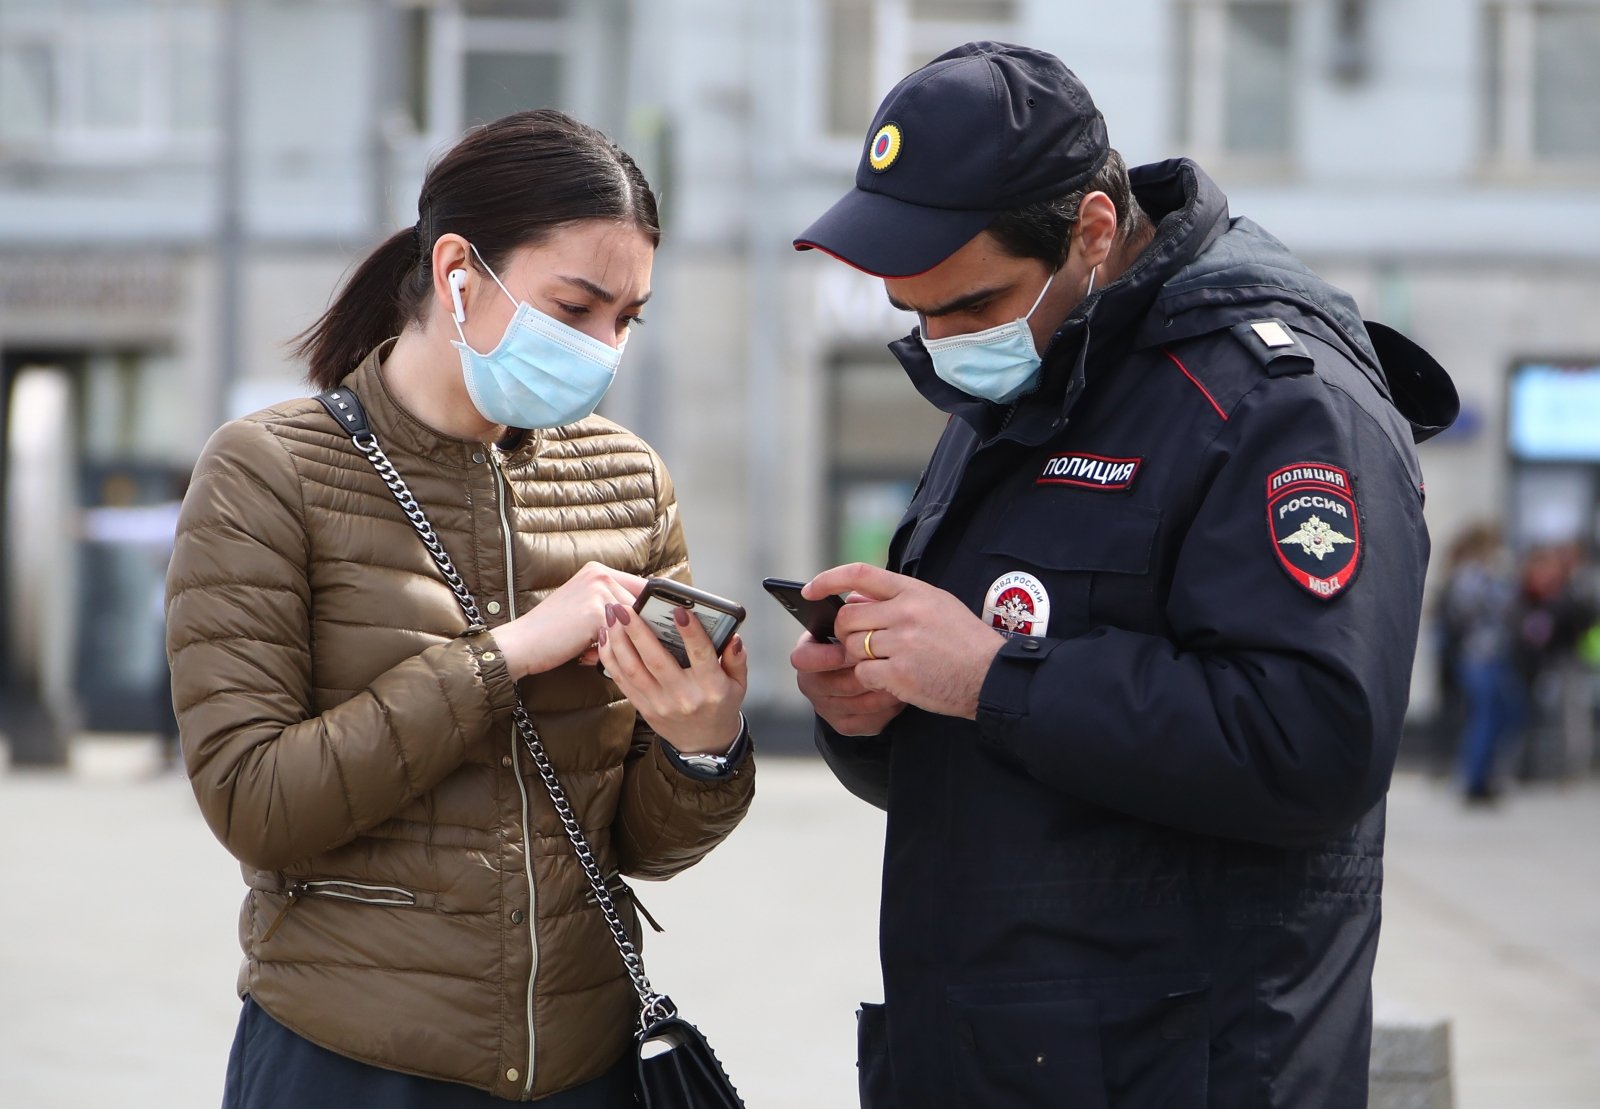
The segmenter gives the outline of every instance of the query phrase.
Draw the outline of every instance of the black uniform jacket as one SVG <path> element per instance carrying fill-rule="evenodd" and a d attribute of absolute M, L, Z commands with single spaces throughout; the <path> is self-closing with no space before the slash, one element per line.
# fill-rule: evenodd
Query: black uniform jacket
<path fill-rule="evenodd" d="M 953 415 L 891 546 L 889 568 L 941 586 L 1010 636 L 986 677 L 977 722 L 906 709 L 879 738 L 843 738 L 819 722 L 819 748 L 847 788 L 889 812 L 880 929 L 887 1005 L 863 1007 L 860 1026 L 864 1104 L 881 1108 L 1044 1106 L 1172 1109 L 1365 1106 L 1370 1028 L 1370 974 L 1378 935 L 1385 794 L 1406 708 L 1428 551 L 1416 441 L 1454 418 L 1456 394 L 1437 364 L 1399 335 L 1361 322 L 1351 298 L 1320 280 L 1259 226 L 1229 217 L 1224 196 L 1193 163 L 1178 160 L 1134 171 L 1135 191 L 1159 230 L 1131 269 L 1076 310 L 1048 345 L 1040 387 L 1009 411 L 976 401 L 937 379 L 915 333 L 892 347 L 925 397 Z"/>

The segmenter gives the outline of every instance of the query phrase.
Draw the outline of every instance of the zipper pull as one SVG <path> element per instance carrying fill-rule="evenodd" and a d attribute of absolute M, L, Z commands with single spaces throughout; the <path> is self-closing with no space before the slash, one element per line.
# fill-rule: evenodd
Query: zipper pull
<path fill-rule="evenodd" d="M 525 507 L 515 486 L 505 472 L 505 465 L 503 452 L 496 446 L 490 446 L 490 455 L 502 481 L 511 494 L 512 499 L 520 507 Z"/>
<path fill-rule="evenodd" d="M 302 887 L 298 883 L 290 885 L 286 902 L 262 937 L 260 942 L 265 943 L 271 940 L 292 908 L 296 905 L 300 896 Z"/>
<path fill-rule="evenodd" d="M 619 874 L 615 881 L 615 891 L 626 894 L 632 901 L 636 910 L 652 928 L 658 934 L 663 933 L 664 929 L 639 899 L 634 889 L 622 880 Z"/>

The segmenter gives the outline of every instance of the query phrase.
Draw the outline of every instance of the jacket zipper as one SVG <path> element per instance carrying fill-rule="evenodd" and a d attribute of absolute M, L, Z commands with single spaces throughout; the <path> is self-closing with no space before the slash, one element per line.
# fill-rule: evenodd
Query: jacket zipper
<path fill-rule="evenodd" d="M 261 944 L 270 941 L 291 911 L 304 896 L 317 896 L 375 905 L 411 907 L 417 904 L 417 896 L 413 892 L 397 887 L 330 879 L 331 880 L 290 881 L 287 887 L 287 900 L 262 937 Z"/>
<path fill-rule="evenodd" d="M 531 808 L 527 787 L 520 769 L 519 735 L 513 723 L 510 736 L 513 775 L 520 793 L 525 876 L 528 888 L 529 905 L 527 921 L 531 962 L 525 997 L 525 1017 L 528 1035 L 528 1053 L 523 1094 L 530 1097 L 534 1081 L 535 1048 L 534 1023 L 534 992 L 540 957 L 537 939 L 537 917 L 532 856 Z M 504 474 L 502 458 L 497 448 L 490 447 L 491 471 L 495 479 L 496 502 L 502 527 L 505 560 L 508 621 L 517 619 L 513 562 L 513 544 L 506 500 L 510 485 Z"/>

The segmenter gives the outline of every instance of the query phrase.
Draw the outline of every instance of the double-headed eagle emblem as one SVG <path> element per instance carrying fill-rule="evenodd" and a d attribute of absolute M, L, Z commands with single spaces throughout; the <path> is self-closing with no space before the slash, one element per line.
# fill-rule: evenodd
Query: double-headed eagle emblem
<path fill-rule="evenodd" d="M 1300 544 L 1305 554 L 1313 555 L 1320 561 L 1339 544 L 1349 544 L 1355 541 L 1336 531 L 1318 516 L 1312 514 L 1301 526 L 1298 530 L 1277 541 L 1281 544 Z"/>

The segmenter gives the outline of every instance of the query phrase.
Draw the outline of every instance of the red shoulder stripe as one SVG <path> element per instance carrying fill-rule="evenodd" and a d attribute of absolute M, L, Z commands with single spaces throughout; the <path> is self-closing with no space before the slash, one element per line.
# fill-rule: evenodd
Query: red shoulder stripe
<path fill-rule="evenodd" d="M 1162 348 L 1163 352 L 1180 370 L 1189 381 L 1199 390 L 1219 416 L 1226 422 L 1229 418 L 1213 396 L 1175 355 L 1168 348 Z"/>

